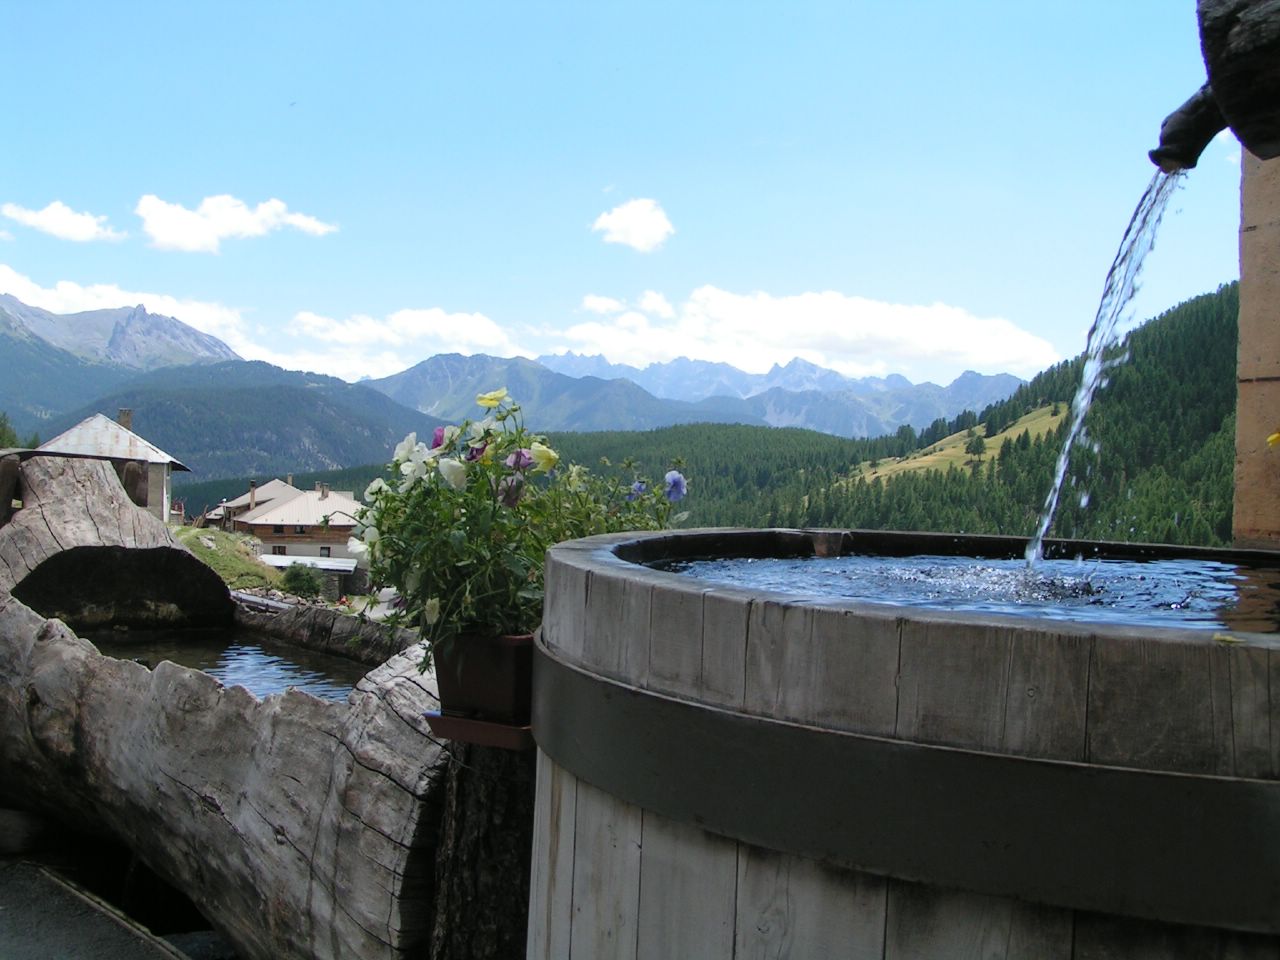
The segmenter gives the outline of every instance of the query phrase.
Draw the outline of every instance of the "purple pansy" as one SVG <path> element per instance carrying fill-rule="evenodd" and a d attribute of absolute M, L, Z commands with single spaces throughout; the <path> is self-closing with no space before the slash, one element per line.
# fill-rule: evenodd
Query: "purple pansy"
<path fill-rule="evenodd" d="M 625 498 L 629 501 L 634 501 L 647 492 L 647 482 L 643 480 L 636 480 L 632 485 L 631 489 Z"/>
<path fill-rule="evenodd" d="M 665 486 L 664 493 L 667 499 L 672 502 L 677 502 L 685 497 L 687 493 L 687 480 L 678 470 L 672 470 L 667 472 L 664 478 Z"/>
<path fill-rule="evenodd" d="M 505 461 L 507 466 L 517 471 L 523 471 L 533 466 L 534 462 L 530 449 L 524 448 L 519 448 L 508 456 Z"/>

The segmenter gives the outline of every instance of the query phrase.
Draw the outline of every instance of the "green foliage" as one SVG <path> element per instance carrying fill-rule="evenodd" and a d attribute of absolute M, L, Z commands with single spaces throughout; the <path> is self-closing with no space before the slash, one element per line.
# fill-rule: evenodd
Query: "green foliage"
<path fill-rule="evenodd" d="M 372 584 L 397 589 L 405 620 L 420 628 L 430 650 L 462 633 L 515 634 L 532 631 L 541 618 L 543 595 L 543 559 L 547 548 L 557 542 L 605 532 L 662 528 L 681 518 L 673 515 L 674 503 L 684 497 L 684 477 L 672 469 L 657 483 L 627 467 L 623 475 L 593 473 L 578 465 L 560 466 L 560 458 L 544 438 L 524 429 L 519 406 L 507 400 L 505 389 L 477 396 L 477 402 L 491 412 L 483 420 L 437 429 L 430 447 L 411 434 L 397 447 L 386 478 L 375 479 L 364 494 L 369 503 L 359 516 L 357 552 L 368 551 Z"/>
<path fill-rule="evenodd" d="M 6 413 L 0 411 L 0 448 L 12 448 L 18 446 L 18 438 Z"/>
<path fill-rule="evenodd" d="M 294 563 L 284 570 L 280 580 L 281 589 L 289 593 L 302 598 L 313 598 L 320 594 L 322 586 L 320 575 L 310 566 Z"/>
<path fill-rule="evenodd" d="M 25 439 L 19 437 L 6 412 L 0 411 L 0 448 L 34 448 L 39 446 L 40 442 L 39 434 L 34 432 Z"/>

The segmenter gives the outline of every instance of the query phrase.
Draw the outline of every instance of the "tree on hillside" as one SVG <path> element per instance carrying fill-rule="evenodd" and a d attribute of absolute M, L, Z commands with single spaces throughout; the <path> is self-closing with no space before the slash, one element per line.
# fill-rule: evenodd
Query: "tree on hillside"
<path fill-rule="evenodd" d="M 986 443 L 984 438 L 980 435 L 974 434 L 967 442 L 964 449 L 965 453 L 975 457 L 980 458 L 984 455 L 986 448 Z"/>

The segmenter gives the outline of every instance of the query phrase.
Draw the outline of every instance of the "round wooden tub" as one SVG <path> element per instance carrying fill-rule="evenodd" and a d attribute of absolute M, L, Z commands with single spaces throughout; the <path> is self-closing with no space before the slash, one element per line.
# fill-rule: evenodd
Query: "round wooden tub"
<path fill-rule="evenodd" d="M 546 611 L 535 660 L 534 734 L 539 748 L 528 958 L 719 958 L 723 957 L 1010 958 L 1280 958 L 1280 662 L 1271 636 L 1071 624 L 1025 617 L 955 614 L 747 592 L 648 568 L 642 563 L 684 557 L 805 555 L 871 550 L 905 553 L 1015 553 L 1021 542 L 1004 539 L 830 531 L 717 531 L 599 537 L 560 545 L 548 553 Z"/>

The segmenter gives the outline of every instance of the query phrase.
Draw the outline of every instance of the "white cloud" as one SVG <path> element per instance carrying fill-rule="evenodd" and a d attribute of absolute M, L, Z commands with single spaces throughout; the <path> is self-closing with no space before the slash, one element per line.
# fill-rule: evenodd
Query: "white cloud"
<path fill-rule="evenodd" d="M 293 331 L 318 340 L 353 348 L 363 354 L 372 352 L 370 348 L 384 344 L 396 348 L 401 370 L 417 361 L 404 359 L 412 355 L 420 359 L 438 353 L 485 353 L 506 356 L 524 352 L 494 321 L 480 313 L 450 313 L 438 308 L 399 310 L 380 320 L 367 315 L 356 315 L 340 320 L 304 311 L 296 314 L 291 325 Z"/>
<path fill-rule="evenodd" d="M 14 238 L 12 234 L 5 230 L 0 229 L 0 241 L 12 241 Z"/>
<path fill-rule="evenodd" d="M 600 215 L 592 225 L 592 232 L 603 232 L 605 243 L 621 243 L 641 252 L 652 252 L 676 231 L 656 199 L 641 198 L 628 201 Z"/>
<path fill-rule="evenodd" d="M 785 364 L 796 356 L 854 377 L 900 373 L 915 381 L 949 382 L 968 368 L 986 373 L 1008 372 L 1029 377 L 1060 359 L 1051 344 L 1002 318 L 980 317 L 947 304 L 913 305 L 885 303 L 831 291 L 778 296 L 762 292 L 739 294 L 706 285 L 695 290 L 681 307 L 664 317 L 656 299 L 648 300 L 646 313 L 631 311 L 615 317 L 575 324 L 560 332 L 560 341 L 551 349 L 597 354 L 641 366 L 682 357 L 727 362 L 750 372 L 764 372 L 775 363 Z"/>
<path fill-rule="evenodd" d="M 79 242 L 86 242 L 102 240 L 115 241 L 124 239 L 126 234 L 110 228 L 106 223 L 107 217 L 84 212 L 77 212 L 57 199 L 39 211 L 31 210 L 8 202 L 0 206 L 0 213 L 11 220 L 61 239 Z"/>
<path fill-rule="evenodd" d="M 337 227 L 307 215 L 290 211 L 284 201 L 272 198 L 252 208 L 239 199 L 229 195 L 205 197 L 194 211 L 179 204 L 169 203 L 149 193 L 141 197 L 134 211 L 143 221 L 143 228 L 157 248 L 196 252 L 218 252 L 222 239 L 257 237 L 287 226 L 315 236 L 320 236 L 336 231 Z"/>
<path fill-rule="evenodd" d="M 675 316 L 675 309 L 663 295 L 656 291 L 649 290 L 644 292 L 639 303 L 639 308 L 643 311 L 661 318 L 670 319 Z"/>
<path fill-rule="evenodd" d="M 59 281 L 52 287 L 46 288 L 4 264 L 0 264 L 0 292 L 11 294 L 24 303 L 58 313 L 70 313 L 142 304 L 150 312 L 176 318 L 197 329 L 221 339 L 243 356 L 253 359 L 250 355 L 254 348 L 246 337 L 243 319 L 239 310 L 219 303 L 180 298 L 164 294 L 127 290 L 113 284 L 96 284 L 84 285 L 69 281 Z"/>
<path fill-rule="evenodd" d="M 625 309 L 625 304 L 617 299 L 590 294 L 583 296 L 581 305 L 582 309 L 595 314 L 606 315 L 620 312 Z"/>

